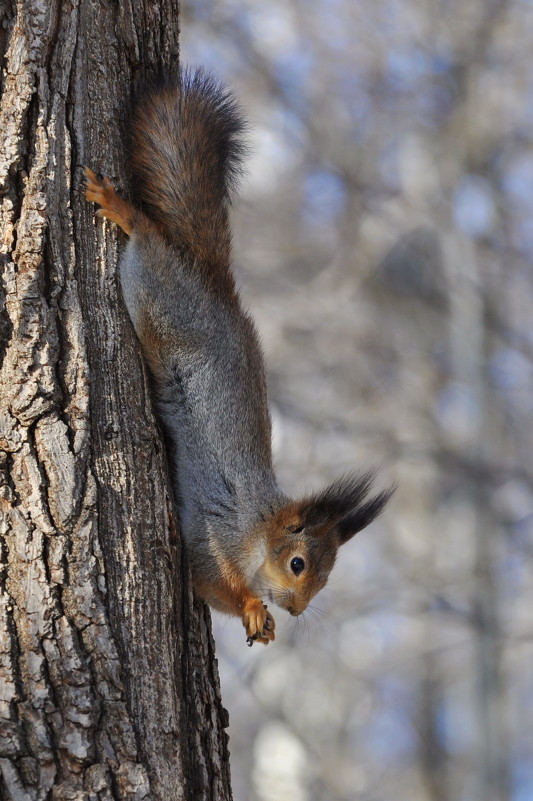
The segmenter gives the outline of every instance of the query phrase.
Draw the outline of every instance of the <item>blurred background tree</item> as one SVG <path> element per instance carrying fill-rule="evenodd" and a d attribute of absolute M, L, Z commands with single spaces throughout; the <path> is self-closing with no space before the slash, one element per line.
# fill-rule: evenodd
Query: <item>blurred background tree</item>
<path fill-rule="evenodd" d="M 277 619 L 280 632 L 274 647 L 246 649 L 239 623 L 215 619 L 225 704 L 230 710 L 232 765 L 236 801 L 530 801 L 533 797 L 533 660 L 532 429 L 533 175 L 533 4 L 526 0 L 271 0 L 183 1 L 183 60 L 211 68 L 233 87 L 251 123 L 249 171 L 235 213 L 235 255 L 244 298 L 257 322 L 266 351 L 279 477 L 288 491 L 315 487 L 349 468 L 384 464 L 383 481 L 398 479 L 400 488 L 383 518 L 344 550 L 330 584 L 303 621 Z"/>

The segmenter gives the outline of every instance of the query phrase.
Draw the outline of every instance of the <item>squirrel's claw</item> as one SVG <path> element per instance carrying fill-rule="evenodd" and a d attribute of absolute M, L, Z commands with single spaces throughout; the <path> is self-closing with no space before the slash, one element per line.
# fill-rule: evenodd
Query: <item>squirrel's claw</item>
<path fill-rule="evenodd" d="M 275 639 L 275 622 L 273 617 L 268 611 L 266 606 L 258 599 L 253 598 L 245 604 L 242 616 L 243 623 L 247 634 L 247 644 L 250 648 L 255 641 L 266 644 Z"/>
<path fill-rule="evenodd" d="M 132 233 L 135 214 L 134 208 L 117 194 L 111 181 L 105 176 L 101 181 L 90 168 L 84 167 L 85 196 L 88 201 L 97 203 L 101 207 L 96 213 L 97 216 L 106 218 L 114 222 L 121 227 L 129 237 Z"/>

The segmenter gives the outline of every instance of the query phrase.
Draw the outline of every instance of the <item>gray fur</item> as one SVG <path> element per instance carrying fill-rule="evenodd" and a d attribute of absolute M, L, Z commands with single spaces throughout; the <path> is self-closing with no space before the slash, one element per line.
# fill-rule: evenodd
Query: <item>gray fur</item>
<path fill-rule="evenodd" d="M 243 556 L 242 540 L 264 515 L 280 507 L 286 500 L 277 485 L 271 462 L 270 421 L 265 392 L 265 379 L 260 348 L 254 326 L 238 303 L 226 304 L 204 286 L 202 276 L 161 237 L 133 233 L 119 264 L 123 295 L 131 318 L 139 336 L 140 313 L 149 314 L 158 328 L 163 346 L 164 379 L 154 382 L 157 409 L 169 439 L 171 462 L 179 482 L 177 495 L 182 531 L 187 542 L 203 541 L 202 547 L 189 549 L 192 560 L 197 553 L 206 556 L 205 541 L 220 543 L 227 558 L 241 564 Z M 202 574 L 208 573 L 210 566 L 203 561 Z M 258 551 L 264 550 L 264 543 L 258 542 Z"/>

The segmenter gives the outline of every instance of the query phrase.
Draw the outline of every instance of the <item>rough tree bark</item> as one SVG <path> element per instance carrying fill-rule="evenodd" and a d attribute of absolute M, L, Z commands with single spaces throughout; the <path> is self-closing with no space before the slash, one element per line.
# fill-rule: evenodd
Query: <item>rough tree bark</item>
<path fill-rule="evenodd" d="M 125 169 L 119 117 L 137 77 L 177 65 L 178 0 L 115 2 L 108 0 L 4 0 L 0 10 L 0 53 L 3 65 L 0 128 L 0 182 L 3 284 L 0 305 L 2 515 L 0 565 L 0 798 L 21 801 L 73 799 L 230 800 L 226 715 L 221 705 L 208 610 L 193 598 L 177 532 L 161 437 L 154 420 L 138 347 L 119 295 L 116 272 L 119 242 L 114 228 L 93 219 L 94 209 L 82 199 L 82 164 L 112 175 L 121 185 Z"/>

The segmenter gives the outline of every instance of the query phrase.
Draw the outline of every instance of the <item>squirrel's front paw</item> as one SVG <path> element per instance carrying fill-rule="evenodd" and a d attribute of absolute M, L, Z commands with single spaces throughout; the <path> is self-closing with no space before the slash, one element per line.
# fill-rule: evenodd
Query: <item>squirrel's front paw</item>
<path fill-rule="evenodd" d="M 243 624 L 246 630 L 247 636 L 247 643 L 250 647 L 255 641 L 267 644 L 271 640 L 275 640 L 275 622 L 273 617 L 268 611 L 266 606 L 258 599 L 252 599 L 246 603 L 242 615 Z"/>

